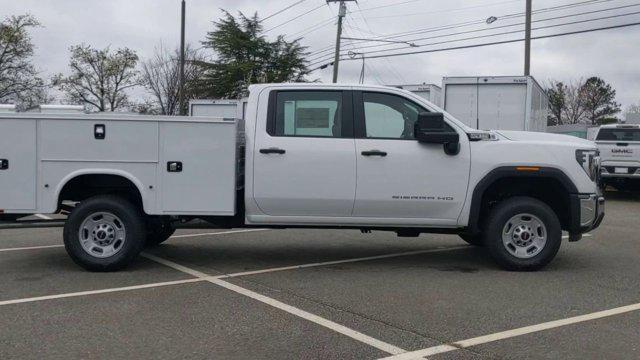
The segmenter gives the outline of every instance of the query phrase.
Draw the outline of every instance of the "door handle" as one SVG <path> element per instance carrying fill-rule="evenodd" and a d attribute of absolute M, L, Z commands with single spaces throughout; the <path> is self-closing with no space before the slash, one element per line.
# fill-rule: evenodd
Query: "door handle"
<path fill-rule="evenodd" d="M 8 159 L 0 159 L 0 170 L 7 170 L 9 167 L 9 163 Z"/>
<path fill-rule="evenodd" d="M 265 149 L 260 149 L 259 152 L 263 154 L 285 154 L 286 151 L 284 149 L 274 148 L 269 148 Z"/>
<path fill-rule="evenodd" d="M 360 153 L 364 156 L 378 156 L 383 157 L 387 156 L 387 152 L 382 151 L 378 150 L 372 150 L 368 151 L 363 151 Z"/>

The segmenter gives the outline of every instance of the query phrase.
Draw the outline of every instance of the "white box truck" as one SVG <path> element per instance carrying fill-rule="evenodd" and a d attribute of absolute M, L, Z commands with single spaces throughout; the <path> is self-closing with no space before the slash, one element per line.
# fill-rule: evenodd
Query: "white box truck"
<path fill-rule="evenodd" d="M 578 241 L 583 233 L 599 226 L 604 216 L 604 203 L 596 182 L 600 169 L 595 143 L 574 137 L 511 131 L 480 131 L 470 128 L 414 93 L 391 87 L 333 84 L 267 84 L 251 86 L 245 120 L 199 117 L 134 116 L 119 114 L 49 114 L 29 113 L 0 115 L 0 220 L 38 213 L 55 213 L 65 204 L 73 204 L 63 232 L 65 248 L 75 262 L 91 271 L 117 270 L 132 262 L 145 246 L 157 245 L 170 237 L 177 221 L 199 218 L 216 227 L 328 228 L 395 231 L 400 236 L 417 236 L 421 233 L 458 234 L 471 245 L 484 246 L 499 264 L 513 270 L 536 270 L 553 260 L 562 242 L 562 230 L 568 231 L 570 241 Z"/>
<path fill-rule="evenodd" d="M 472 128 L 486 130 L 512 130 L 545 132 L 547 126 L 548 98 L 544 90 L 533 77 L 517 76 L 503 76 L 499 77 L 443 77 L 444 109 L 458 119 Z"/>
<path fill-rule="evenodd" d="M 395 87 L 409 91 L 425 99 L 438 106 L 442 106 L 442 90 L 440 86 L 433 84 L 422 83 L 424 84 L 397 85 L 393 85 Z"/>

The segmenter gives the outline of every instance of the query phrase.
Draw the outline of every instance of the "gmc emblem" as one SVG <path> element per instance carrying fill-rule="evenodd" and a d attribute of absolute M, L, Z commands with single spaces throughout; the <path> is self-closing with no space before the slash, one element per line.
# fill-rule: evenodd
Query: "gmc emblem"
<path fill-rule="evenodd" d="M 615 154 L 633 154 L 633 151 L 629 149 L 612 149 L 612 153 Z"/>

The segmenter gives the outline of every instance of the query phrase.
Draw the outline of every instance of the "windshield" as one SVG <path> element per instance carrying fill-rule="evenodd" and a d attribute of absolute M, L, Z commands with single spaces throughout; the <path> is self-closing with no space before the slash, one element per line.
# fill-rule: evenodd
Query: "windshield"
<path fill-rule="evenodd" d="M 601 128 L 597 136 L 596 140 L 607 141 L 629 142 L 634 141 L 640 142 L 640 128 Z"/>

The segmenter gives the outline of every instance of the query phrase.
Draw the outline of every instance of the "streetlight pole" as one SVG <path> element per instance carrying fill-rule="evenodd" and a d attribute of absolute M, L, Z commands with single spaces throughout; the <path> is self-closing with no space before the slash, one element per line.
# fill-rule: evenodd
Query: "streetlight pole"
<path fill-rule="evenodd" d="M 180 60 L 179 83 L 179 115 L 186 115 L 185 100 L 184 94 L 185 80 L 184 71 L 185 73 L 185 25 L 186 5 L 185 0 L 182 0 L 181 5 L 181 29 L 180 52 Z"/>
<path fill-rule="evenodd" d="M 526 14 L 525 37 L 525 55 L 524 76 L 530 76 L 531 40 L 531 34 L 532 12 L 532 0 L 526 0 Z"/>

